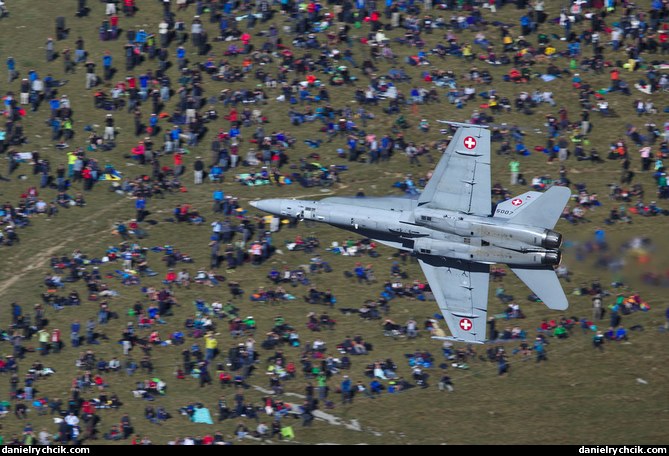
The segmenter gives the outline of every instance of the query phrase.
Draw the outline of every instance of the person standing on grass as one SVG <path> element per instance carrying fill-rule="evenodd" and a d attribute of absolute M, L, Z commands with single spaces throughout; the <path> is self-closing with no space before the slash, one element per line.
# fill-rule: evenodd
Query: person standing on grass
<path fill-rule="evenodd" d="M 200 156 L 197 156 L 195 161 L 193 165 L 194 175 L 194 184 L 198 185 L 202 184 L 203 180 L 204 170 L 204 163 L 201 158 Z"/>
<path fill-rule="evenodd" d="M 105 127 L 104 131 L 103 140 L 108 141 L 113 141 L 115 137 L 115 121 L 112 114 L 110 113 L 106 115 L 105 122 Z"/>
<path fill-rule="evenodd" d="M 106 0 L 105 3 L 106 3 L 105 8 L 105 13 L 107 16 L 111 16 L 116 14 L 116 1 L 118 0 Z"/>
<path fill-rule="evenodd" d="M 542 361 L 547 361 L 547 357 L 544 343 L 542 339 L 538 337 L 537 337 L 534 343 L 534 348 L 536 355 L 536 362 L 538 363 Z"/>
<path fill-rule="evenodd" d="M 173 155 L 174 171 L 174 177 L 178 177 L 183 174 L 184 170 L 183 159 L 183 154 L 179 151 Z"/>
<path fill-rule="evenodd" d="M 51 62 L 54 58 L 54 53 L 55 55 L 54 48 L 54 42 L 53 38 L 49 37 L 45 43 L 46 59 L 47 62 Z"/>
<path fill-rule="evenodd" d="M 518 160 L 514 158 L 510 163 L 509 161 L 509 168 L 511 176 L 511 180 L 510 178 L 511 185 L 517 185 L 518 183 L 518 179 L 520 171 L 520 162 L 518 162 Z"/>
<path fill-rule="evenodd" d="M 85 64 L 86 70 L 85 89 L 90 89 L 97 85 L 97 77 L 95 71 L 96 64 L 91 61 L 87 61 Z"/>
<path fill-rule="evenodd" d="M 352 404 L 353 400 L 352 382 L 348 375 L 344 375 L 343 379 L 340 386 L 342 397 L 342 404 Z"/>
<path fill-rule="evenodd" d="M 604 314 L 603 304 L 602 299 L 600 294 L 595 294 L 592 299 L 593 321 L 598 321 L 602 319 Z"/>
<path fill-rule="evenodd" d="M 603 331 L 597 331 L 597 332 L 593 337 L 593 346 L 594 348 L 599 350 L 600 351 L 604 351 L 604 346 L 605 338 L 602 332 Z"/>
<path fill-rule="evenodd" d="M 105 81 L 109 81 L 113 76 L 113 72 L 112 68 L 113 60 L 112 53 L 111 55 L 110 51 L 105 51 L 102 59 L 103 65 L 103 77 Z"/>
<path fill-rule="evenodd" d="M 122 430 L 123 434 L 123 439 L 127 439 L 134 431 L 130 418 L 127 412 L 121 418 L 120 422 L 120 426 Z"/>
<path fill-rule="evenodd" d="M 141 222 L 144 220 L 146 212 L 146 198 L 142 196 L 139 196 L 135 202 L 136 216 L 136 220 L 137 222 Z"/>
<path fill-rule="evenodd" d="M 15 59 L 11 56 L 9 56 L 6 61 L 7 68 L 8 72 L 8 83 L 11 83 L 17 76 Z M 28 104 L 26 103 L 21 103 L 24 104 Z"/>

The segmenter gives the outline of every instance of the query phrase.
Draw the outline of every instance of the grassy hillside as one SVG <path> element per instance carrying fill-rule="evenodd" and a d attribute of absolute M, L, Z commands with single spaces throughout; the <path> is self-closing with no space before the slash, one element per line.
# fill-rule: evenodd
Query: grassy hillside
<path fill-rule="evenodd" d="M 437 391 L 440 368 L 429 368 L 429 386 L 373 399 L 357 397 L 352 405 L 342 405 L 334 392 L 343 378 L 337 374 L 328 381 L 336 407 L 308 428 L 289 418 L 298 443 L 451 444 L 549 444 L 610 443 L 665 444 L 668 419 L 666 333 L 657 332 L 665 320 L 666 287 L 644 284 L 641 274 L 656 273 L 666 281 L 667 259 L 666 217 L 633 217 L 633 224 L 604 225 L 611 209 L 622 204 L 608 199 L 609 183 L 620 182 L 621 162 L 604 159 L 604 163 L 578 162 L 572 157 L 564 163 L 570 180 L 598 193 L 602 206 L 586 214 L 590 222 L 574 225 L 561 220 L 557 227 L 567 239 L 563 260 L 573 273 L 571 283 L 562 282 L 571 299 L 567 316 L 591 316 L 591 297 L 572 294 L 574 289 L 598 279 L 613 294 L 638 291 L 651 310 L 622 317 L 626 328 L 641 324 L 643 331 L 631 331 L 629 341 L 606 344 L 604 353 L 593 350 L 590 333 L 576 327 L 568 340 L 549 339 L 547 362 L 523 361 L 516 341 L 506 344 L 510 365 L 509 375 L 497 376 L 497 364 L 482 360 L 488 346 L 474 347 L 478 355 L 468 360 L 469 369 L 447 368 L 455 386 L 453 394 Z M 183 328 L 185 319 L 195 314 L 194 299 L 229 301 L 228 282 L 239 281 L 246 295 L 235 302 L 242 316 L 253 315 L 258 323 L 258 347 L 279 314 L 301 334 L 302 347 L 283 347 L 288 360 L 299 364 L 302 348 L 317 337 L 326 340 L 329 354 L 339 356 L 335 347 L 347 336 L 361 335 L 375 347 L 369 355 L 352 358 L 351 379 L 366 381 L 365 364 L 392 357 L 405 379 L 412 375 L 404 355 L 425 349 L 442 364 L 441 342 L 430 339 L 424 330 L 416 340 L 384 338 L 381 320 L 368 321 L 330 309 L 337 322 L 335 330 L 313 333 L 306 328 L 307 313 L 326 310 L 301 300 L 308 287 L 287 287 L 298 299 L 272 305 L 248 300 L 256 288 L 272 286 L 266 275 L 270 268 L 308 264 L 311 255 L 284 247 L 298 236 L 319 238 L 321 255 L 335 271 L 309 277 L 318 289 L 330 288 L 337 298 L 336 308 L 359 308 L 366 300 L 378 298 L 396 252 L 379 246 L 379 258 L 337 256 L 324 250 L 334 242 L 344 243 L 350 234 L 324 226 L 299 224 L 271 235 L 278 251 L 261 267 L 248 263 L 235 270 L 218 269 L 227 280 L 218 287 L 198 285 L 174 290 L 180 306 L 158 329 L 162 337 Z M 157 31 L 161 16 L 161 2 L 142 0 L 134 17 L 120 17 L 121 39 L 100 42 L 97 29 L 104 17 L 104 4 L 90 0 L 88 17 L 75 17 L 75 2 L 13 0 L 8 4 L 10 16 L 0 19 L 0 60 L 14 56 L 21 77 L 9 84 L 3 74 L 0 90 L 18 93 L 20 80 L 31 69 L 68 81 L 58 92 L 69 96 L 74 112 L 74 147 L 85 145 L 88 124 L 100 132 L 108 111 L 95 109 L 91 90 L 85 90 L 85 69 L 79 64 L 75 74 L 64 74 L 62 50 L 74 47 L 79 35 L 100 76 L 103 53 L 108 49 L 114 57 L 115 83 L 125 77 L 123 46 L 127 30 Z M 46 289 L 43 284 L 51 256 L 68 256 L 78 248 L 90 258 L 101 258 L 108 247 L 122 242 L 112 231 L 114 223 L 135 217 L 134 199 L 108 191 L 107 183 L 99 183 L 87 196 L 87 207 L 63 209 L 51 220 L 36 215 L 28 228 L 19 230 L 20 244 L 0 249 L 0 290 L 5 307 L 0 318 L 0 328 L 11 325 L 10 303 L 19 302 L 27 315 Z M 239 199 L 249 218 L 262 216 L 247 203 L 258 198 L 348 196 L 362 190 L 368 195 L 401 194 L 393 185 L 411 172 L 416 181 L 432 168 L 424 156 L 416 167 L 400 152 L 381 164 L 353 163 L 338 157 L 337 148 L 347 148 L 343 137 L 311 150 L 303 140 L 324 138 L 319 122 L 290 125 L 288 103 L 278 103 L 279 89 L 266 88 L 270 101 L 260 107 L 269 120 L 265 132 L 286 131 L 298 139 L 288 153 L 291 165 L 315 152 L 321 164 L 349 165 L 338 184 L 326 189 L 298 185 L 246 187 L 234 181 L 234 172 L 228 172 L 220 188 Z M 255 429 L 253 420 L 238 417 L 211 426 L 191 423 L 176 410 L 192 402 L 203 402 L 215 416 L 217 400 L 222 393 L 232 406 L 235 391 L 215 385 L 200 388 L 196 379 L 175 379 L 182 349 L 198 341 L 188 338 L 186 346 L 157 346 L 151 351 L 155 374 L 168 383 L 167 394 L 150 403 L 133 397 L 132 390 L 147 374 L 104 374 L 111 392 L 117 393 L 125 404 L 118 410 L 99 410 L 101 434 L 128 412 L 137 432 L 160 444 L 178 437 L 210 434 L 220 429 L 229 440 L 240 421 Z M 545 145 L 546 116 L 565 106 L 572 122 L 579 120 L 578 94 L 567 75 L 548 83 L 533 77 L 526 85 L 502 81 L 510 67 L 428 55 L 429 65 L 414 67 L 402 62 L 419 50 L 393 41 L 404 36 L 404 29 L 386 31 L 401 66 L 413 79 L 397 86 L 408 97 L 413 86 L 425 86 L 420 73 L 436 69 L 453 70 L 460 81 L 474 64 L 492 73 L 492 85 L 475 85 L 477 94 L 491 88 L 513 100 L 521 91 L 552 90 L 557 106 L 541 104 L 529 115 L 514 111 L 493 116 L 496 124 L 516 125 L 524 129 L 531 156 L 521 158 L 521 172 L 529 179 L 537 174 L 557 178 L 560 165 L 533 148 Z M 108 300 L 120 317 L 96 328 L 110 338 L 96 346 L 70 347 L 70 322 L 96 318 L 99 303 L 87 301 L 83 283 L 66 284 L 59 296 L 77 289 L 85 299 L 80 307 L 48 308 L 49 329 L 61 328 L 67 347 L 60 353 L 42 357 L 30 352 L 20 363 L 20 379 L 36 359 L 57 370 L 55 375 L 36 382 L 37 396 L 68 398 L 73 379 L 81 373 L 74 364 L 80 353 L 91 348 L 99 358 L 123 357 L 118 340 L 131 317 L 126 314 L 136 301 L 148 302 L 140 287 L 159 286 L 167 269 L 158 252 L 147 256 L 158 277 L 142 278 L 141 286 L 123 286 L 118 278 L 104 279 L 119 295 Z M 212 134 L 230 124 L 223 119 L 208 125 L 208 135 L 185 156 L 184 191 L 149 201 L 148 237 L 139 241 L 142 247 L 174 246 L 194 258 L 194 264 L 177 264 L 192 273 L 209 265 L 210 222 L 216 219 L 210 200 L 214 184 L 193 185 L 192 164 L 197 155 L 208 159 Z M 592 111 L 590 143 L 606 158 L 610 142 L 623 138 L 630 146 L 631 166 L 646 192 L 645 202 L 655 199 L 656 185 L 650 172 L 642 172 L 636 146 L 624 135 L 630 124 L 644 130 L 646 122 L 665 123 L 666 92 L 651 95 L 659 114 L 637 118 L 632 100 L 647 96 L 632 88 L 631 97 L 616 93 L 604 95 L 618 116 L 605 118 Z M 460 109 L 447 101 L 448 89 L 439 87 L 441 102 L 402 108 L 411 126 L 403 132 L 408 141 L 432 143 L 443 139 L 437 119 L 465 121 L 485 102 L 480 96 Z M 101 164 L 110 163 L 131 179 L 152 170 L 125 157 L 141 137 L 135 137 L 132 113 L 114 112 L 119 133 L 115 150 L 91 153 Z M 48 102 L 22 120 L 28 140 L 19 151 L 37 151 L 53 165 L 66 162 L 65 152 L 54 147 L 46 121 L 50 115 Z M 527 299 L 530 290 L 509 274 L 502 282 L 506 292 L 515 296 L 527 318 L 513 321 L 498 320 L 498 329 L 518 325 L 533 339 L 542 319 L 557 319 L 561 315 Z M 391 300 L 389 317 L 401 324 L 412 317 L 422 323 L 437 312 L 435 301 Z M 0 188 L 3 199 L 16 204 L 28 187 L 40 185 L 29 164 L 22 164 Z M 248 382 L 253 387 L 243 392 L 247 401 L 259 406 L 268 390 L 267 359 L 273 352 L 260 349 L 260 362 Z M 367 79 L 358 68 L 350 68 L 359 81 L 340 87 L 328 86 L 334 108 L 356 107 L 354 90 L 367 87 Z M 517 24 L 520 12 L 511 4 L 493 14 L 484 9 L 485 33 L 498 49 L 499 31 L 492 21 Z M 390 133 L 397 116 L 384 114 L 383 103 L 368 108 L 375 116 L 364 131 L 380 136 Z M 189 202 L 207 219 L 203 225 L 169 223 L 174 206 Z M 65 16 L 68 38 L 56 42 L 57 59 L 46 64 L 44 43 L 54 32 L 54 16 Z M 216 97 L 222 89 L 254 88 L 258 83 L 249 72 L 245 80 L 231 84 L 204 79 L 205 97 Z M 361 285 L 343 275 L 359 261 L 373 266 L 378 282 Z M 284 401 L 301 403 L 307 381 L 302 374 L 285 383 Z M 370 51 L 360 40 L 371 30 L 365 22 L 351 31 L 352 49 L 359 64 Z M 493 153 L 493 181 L 509 185 L 508 158 Z M 174 417 L 159 426 L 143 418 L 145 406 L 164 406 Z M 229 43 L 211 42 L 218 29 L 202 15 L 212 46 L 209 55 L 218 62 Z M 218 320 L 217 337 L 222 354 L 241 341 L 229 337 L 226 320 Z M 10 414 L 1 423 L 5 440 L 22 431 L 25 423 Z M 57 430 L 51 416 L 39 416 L 32 410 L 28 415 L 34 429 Z M 597 228 L 605 228 L 609 251 L 588 251 Z M 580 73 L 595 90 L 609 86 L 609 74 Z M 647 253 L 621 248 L 636 236 L 652 239 Z M 283 29 L 290 22 L 278 12 L 272 21 L 282 32 L 283 43 L 301 56 Z M 445 41 L 443 29 L 425 37 L 425 52 Z M 251 148 L 252 127 L 242 129 L 241 157 Z M 417 263 L 407 261 L 408 280 L 425 280 Z M 491 294 L 489 306 L 489 315 L 501 314 L 506 306 Z M 621 71 L 630 86 L 646 76 L 642 68 L 636 72 Z M 196 9 L 194 4 L 176 15 L 189 26 Z M 126 75 L 138 75 L 158 64 L 148 59 Z M 607 61 L 627 60 L 625 52 L 606 49 Z M 459 41 L 473 42 L 475 30 L 456 31 Z M 558 17 L 560 4 L 549 1 L 546 10 L 550 18 Z M 562 33 L 557 25 L 546 23 L 540 29 L 549 35 Z M 386 74 L 393 63 L 379 59 L 377 75 Z M 257 34 L 271 25 L 258 23 L 252 33 L 254 42 L 263 43 Z M 189 63 L 204 61 L 187 42 Z M 174 64 L 167 71 L 176 90 L 179 74 Z M 426 134 L 416 128 L 423 117 L 433 124 Z M 569 58 L 559 57 L 551 61 L 560 68 L 569 69 Z M 122 267 L 117 263 L 100 266 L 104 276 Z M 54 200 L 57 191 L 43 188 L 39 197 Z M 543 74 L 549 62 L 539 62 L 530 69 Z M 448 22 L 454 11 L 432 11 Z M 509 186 L 513 195 L 528 191 L 527 186 Z M 623 13 L 619 8 L 606 19 L 610 25 Z M 10 342 L 2 342 L 0 354 L 11 354 Z M 228 57 L 234 66 L 241 66 L 244 56 Z M 620 270 L 608 266 L 613 260 L 625 260 Z M 562 51 L 568 44 L 553 38 L 552 43 Z M 178 97 L 174 97 L 163 111 L 172 112 Z M 151 108 L 150 101 L 141 107 L 145 120 Z M 214 107 L 224 116 L 228 109 L 218 102 Z M 624 288 L 612 289 L 611 282 L 624 282 Z M 177 45 L 168 48 L 173 64 Z M 519 25 L 513 25 L 512 36 L 520 36 Z M 97 396 L 93 390 L 82 393 L 85 398 Z M 138 348 L 131 355 L 138 361 L 142 356 Z M 35 337 L 25 345 L 38 347 Z M 536 33 L 526 38 L 536 44 Z M 664 56 L 643 56 L 646 61 Z M 72 192 L 83 191 L 79 182 Z M 111 82 L 100 86 L 109 92 Z M 170 166 L 170 156 L 160 162 Z M 268 65 L 274 74 L 277 62 Z M 640 9 L 651 2 L 639 1 Z"/>

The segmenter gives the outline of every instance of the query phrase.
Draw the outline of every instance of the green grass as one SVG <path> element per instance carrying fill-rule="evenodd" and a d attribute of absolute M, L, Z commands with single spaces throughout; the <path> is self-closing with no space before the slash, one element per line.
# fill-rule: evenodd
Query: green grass
<path fill-rule="evenodd" d="M 564 260 L 574 273 L 572 284 L 564 284 L 566 292 L 597 277 L 606 285 L 620 278 L 651 304 L 651 311 L 623 318 L 627 327 L 640 323 L 647 330 L 632 333 L 629 344 L 607 344 L 605 353 L 594 353 L 588 336 L 577 330 L 572 338 L 548 345 L 549 362 L 540 364 L 511 356 L 510 375 L 498 378 L 495 365 L 474 359 L 468 371 L 449 369 L 457 390 L 451 394 L 437 392 L 438 369 L 431 369 L 430 389 L 413 389 L 400 395 L 385 395 L 373 402 L 359 397 L 352 406 L 338 406 L 331 413 L 347 424 L 359 423 L 361 431 L 317 421 L 308 429 L 294 422 L 297 443 L 471 444 L 666 443 L 669 406 L 666 396 L 667 335 L 655 329 L 664 322 L 667 289 L 642 285 L 640 273 L 668 269 L 665 218 L 634 218 L 634 224 L 606 227 L 613 257 L 622 255 L 615 250 L 634 236 L 651 236 L 655 249 L 648 264 L 639 264 L 633 256 L 625 256 L 626 266 L 619 275 L 596 266 L 594 254 L 579 262 L 572 247 L 565 250 Z M 134 217 L 134 200 L 111 193 L 101 184 L 88 198 L 88 207 L 63 210 L 51 222 L 37 217 L 30 228 L 20 231 L 21 245 L 1 250 L 0 291 L 7 306 L 0 326 L 8 326 L 9 302 L 18 301 L 28 313 L 43 291 L 42 282 L 51 255 L 68 255 L 78 247 L 91 257 L 100 257 L 107 246 L 120 242 L 111 232 L 113 222 Z M 74 6 L 14 0 L 9 6 L 13 15 L 0 21 L 0 60 L 13 54 L 23 77 L 30 68 L 64 79 L 62 60 L 46 65 L 42 45 L 53 32 L 53 16 L 65 14 L 70 32 L 68 39 L 57 43 L 57 51 L 71 47 L 80 34 L 92 59 L 99 63 L 104 49 L 113 51 L 118 78 L 124 77 L 122 41 L 100 43 L 96 30 L 103 17 L 103 5 L 91 0 L 92 14 L 87 18 L 74 18 Z M 178 347 L 158 347 L 153 352 L 158 376 L 168 381 L 168 395 L 151 404 L 165 406 L 175 417 L 159 428 L 142 417 L 147 402 L 132 398 L 131 389 L 142 376 L 109 375 L 110 390 L 118 393 L 126 405 L 119 411 L 100 410 L 103 433 L 125 412 L 131 414 L 136 430 L 160 444 L 178 436 L 201 435 L 220 429 L 230 438 L 238 419 L 210 426 L 192 424 L 175 412 L 177 408 L 193 401 L 203 401 L 214 413 L 220 387 L 199 388 L 194 379 L 176 380 L 173 373 L 180 360 Z M 429 165 L 409 168 L 406 157 L 396 153 L 387 165 L 354 165 L 328 193 L 296 186 L 244 188 L 226 176 L 225 192 L 239 197 L 244 203 L 257 198 L 354 194 L 361 187 L 369 196 L 396 193 L 391 185 L 409 171 L 418 176 L 429 171 Z M 211 221 L 211 185 L 193 186 L 189 167 L 184 180 L 189 192 L 149 201 L 150 217 L 160 221 L 141 244 L 147 247 L 171 244 L 192 255 L 197 262 L 189 270 L 208 264 L 209 226 L 183 226 L 163 222 L 176 203 L 191 202 Z M 347 335 L 361 334 L 376 347 L 369 356 L 353 359 L 352 380 L 363 379 L 363 365 L 376 359 L 393 357 L 405 377 L 411 374 L 402 354 L 419 349 L 430 350 L 441 364 L 440 344 L 424 335 L 415 341 L 384 339 L 379 322 L 368 322 L 336 312 L 337 329 L 320 335 L 331 349 Z M 381 246 L 379 259 L 336 257 L 321 251 L 336 271 L 312 278 L 317 287 L 333 289 L 340 307 L 355 307 L 378 296 L 381 284 L 357 285 L 341 275 L 357 261 L 373 264 L 379 281 L 386 278 L 393 252 Z M 607 183 L 619 181 L 620 167 L 618 161 L 595 165 L 566 161 L 572 182 L 587 182 L 589 190 L 598 192 L 604 206 L 589 214 L 593 222 L 573 227 L 561 221 L 557 227 L 571 244 L 590 240 L 614 204 L 607 199 Z M 607 98 L 620 117 L 603 119 L 593 113 L 594 130 L 589 140 L 605 157 L 609 142 L 624 135 L 626 124 L 663 123 L 663 115 L 638 120 L 633 110 L 632 97 L 613 94 Z M 315 309 L 299 300 L 272 306 L 243 300 L 240 313 L 254 315 L 260 323 L 256 339 L 260 342 L 277 314 L 285 316 L 306 342 L 316 337 L 305 328 L 306 314 Z M 106 112 L 92 109 L 91 92 L 84 90 L 84 71 L 80 67 L 61 92 L 72 98 L 76 136 L 71 145 L 81 145 L 85 139 L 84 124 L 101 124 Z M 300 140 L 289 153 L 292 163 L 312 153 L 301 140 L 320 137 L 316 124 L 289 125 L 285 106 L 272 101 L 279 92 L 270 90 L 270 103 L 262 108 L 271 120 L 265 131 L 288 130 Z M 143 297 L 138 287 L 122 287 L 114 278 L 108 281 L 122 296 L 111 300 L 112 309 L 123 316 L 102 329 L 113 342 L 93 347 L 97 355 L 108 359 L 122 353 L 115 341 L 128 320 L 124 312 Z M 464 121 L 478 105 L 478 100 L 459 110 L 447 103 L 420 106 L 417 113 L 406 113 L 413 127 L 404 133 L 410 140 L 431 142 L 441 139 L 436 122 L 428 134 L 420 134 L 416 127 L 420 117 Z M 80 351 L 69 347 L 60 354 L 40 359 L 57 370 L 56 376 L 36 383 L 39 395 L 67 397 L 72 379 L 78 374 L 73 362 Z M 264 267 L 247 265 L 225 276 L 241 282 L 247 296 L 258 286 L 271 284 L 264 277 L 270 265 L 294 267 L 308 262 L 308 255 L 283 249 Z M 64 153 L 54 149 L 43 123 L 48 117 L 48 104 L 23 121 L 30 143 L 21 150 L 39 150 L 53 165 L 65 160 Z M 160 331 L 164 335 L 182 326 L 184 319 L 194 313 L 193 299 L 229 299 L 227 285 L 217 288 L 197 287 L 176 291 L 181 306 Z M 121 134 L 115 151 L 94 154 L 101 162 L 110 161 L 130 177 L 146 171 L 122 158 L 138 140 L 132 134 L 132 118 L 117 114 Z M 559 314 L 524 299 L 530 292 L 514 277 L 504 280 L 506 290 L 517 297 L 528 318 L 517 322 L 532 335 L 542 318 L 557 318 Z M 558 110 L 542 104 L 531 117 L 515 113 L 499 115 L 495 121 L 520 125 L 528 131 L 527 146 L 543 145 L 544 115 Z M 280 247 L 297 235 L 319 237 L 323 245 L 345 240 L 349 234 L 324 226 L 301 226 L 274 234 L 275 243 Z M 412 317 L 422 321 L 438 311 L 435 302 L 394 300 L 390 317 L 401 323 Z M 50 327 L 61 327 L 66 337 L 73 318 L 83 321 L 96 314 L 96 303 L 86 302 L 79 308 L 68 308 L 58 313 L 49 308 Z M 135 18 L 121 18 L 121 27 L 155 30 L 160 19 L 159 3 L 146 1 Z M 5 200 L 16 202 L 19 194 L 38 182 L 24 164 L 0 190 Z M 567 77 L 549 84 L 559 106 L 566 106 L 572 120 L 578 117 L 577 99 Z M 513 86 L 500 80 L 505 68 L 479 63 L 492 71 L 498 93 L 512 97 L 522 90 L 542 89 L 548 85 L 536 79 L 527 85 Z M 522 159 L 522 171 L 528 178 L 536 174 L 557 175 L 559 164 L 548 165 L 542 153 Z M 367 130 L 380 135 L 389 132 L 395 118 L 384 115 L 380 107 L 371 108 L 376 117 Z M 570 294 L 569 315 L 590 316 L 590 299 Z M 471 64 L 449 56 L 445 61 L 431 59 L 433 66 L 463 74 Z M 493 181 L 508 182 L 507 161 L 493 154 Z M 336 157 L 339 142 L 317 149 L 322 163 L 346 163 Z M 353 100 L 352 88 L 330 88 L 335 108 Z M 4 439 L 22 430 L 22 424 L 12 414 L 2 421 Z M 262 350 L 260 366 L 249 382 L 267 388 L 264 371 L 268 354 Z M 609 76 L 581 72 L 594 88 L 607 87 Z M 650 175 L 637 172 L 637 181 L 642 183 L 650 200 L 656 187 Z M 506 6 L 493 19 L 516 23 L 518 11 Z M 34 427 L 56 430 L 49 417 L 29 416 Z M 287 392 L 303 393 L 306 380 L 301 377 L 286 384 Z M 209 136 L 185 161 L 190 166 L 195 153 L 208 157 Z M 221 322 L 220 348 L 226 349 L 234 344 Z M 419 85 L 421 71 L 433 68 L 403 65 Z M 227 85 L 206 81 L 206 95 L 214 95 Z M 406 266 L 411 279 L 424 279 L 417 263 Z M 150 264 L 162 274 L 166 271 L 157 254 L 150 254 Z M 652 96 L 660 111 L 668 102 L 666 93 Z M 504 307 L 492 297 L 489 306 L 490 315 L 500 313 Z M 264 392 L 248 389 L 246 397 L 258 404 Z M 299 361 L 300 349 L 285 348 L 290 360 Z M 189 22 L 194 12 L 193 6 L 176 16 Z M 4 75 L 0 87 L 18 92 L 18 80 L 8 87 Z M 394 46 L 400 56 L 415 52 L 413 48 Z M 643 73 L 623 73 L 632 85 Z M 220 59 L 223 45 L 214 42 L 213 56 Z M 558 3 L 547 5 L 551 18 L 558 13 Z M 22 374 L 36 356 L 31 354 L 21 365 Z M 248 80 L 231 87 L 251 87 L 256 81 Z M 144 280 L 143 285 L 159 285 L 159 278 Z M 497 29 L 489 27 L 488 37 L 497 40 Z M 300 297 L 307 290 L 302 287 L 289 290 Z M 461 32 L 462 39 L 473 40 L 473 32 Z M 442 34 L 427 35 L 428 42 L 436 42 Z M 56 193 L 47 189 L 40 195 L 51 199 Z M 329 384 L 334 391 L 341 379 L 334 377 Z M 134 74 L 155 66 L 145 62 Z M 367 30 L 365 25 L 352 33 L 362 36 Z M 366 52 L 359 43 L 354 45 L 356 53 Z M 568 61 L 560 58 L 556 64 L 567 68 Z M 212 37 L 215 33 L 209 22 L 204 22 Z M 12 348 L 7 344 L 0 347 L 7 355 Z M 15 179 L 18 174 L 29 175 L 26 181 Z M 174 69 L 169 69 L 173 82 L 178 78 Z M 407 95 L 412 85 L 400 84 Z M 515 187 L 513 193 L 523 193 L 527 188 Z M 389 68 L 381 62 L 379 75 Z M 624 59 L 622 51 L 610 60 Z M 226 126 L 224 120 L 210 129 Z M 301 401 L 286 395 L 285 401 Z M 234 393 L 224 390 L 230 401 Z M 451 12 L 439 13 L 448 19 Z"/>

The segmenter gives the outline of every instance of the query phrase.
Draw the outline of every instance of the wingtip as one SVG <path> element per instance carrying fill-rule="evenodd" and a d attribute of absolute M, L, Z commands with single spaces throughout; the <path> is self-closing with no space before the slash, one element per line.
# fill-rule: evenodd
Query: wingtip
<path fill-rule="evenodd" d="M 569 305 L 569 303 L 565 301 L 566 302 L 553 303 L 555 304 L 548 305 L 547 303 L 547 307 L 553 310 L 563 311 L 568 309 Z"/>

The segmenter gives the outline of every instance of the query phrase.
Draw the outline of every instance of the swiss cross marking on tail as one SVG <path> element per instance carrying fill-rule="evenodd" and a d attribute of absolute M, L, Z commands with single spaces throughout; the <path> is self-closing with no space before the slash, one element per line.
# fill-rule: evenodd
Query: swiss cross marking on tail
<path fill-rule="evenodd" d="M 465 147 L 470 150 L 475 148 L 477 144 L 477 142 L 475 138 L 471 136 L 467 136 L 464 140 L 463 142 Z"/>
<path fill-rule="evenodd" d="M 473 324 L 470 319 L 465 318 L 461 318 L 463 319 L 460 319 L 459 324 L 460 328 L 466 331 L 468 331 L 472 328 Z"/>

